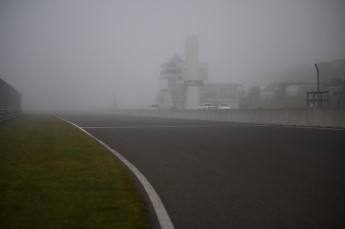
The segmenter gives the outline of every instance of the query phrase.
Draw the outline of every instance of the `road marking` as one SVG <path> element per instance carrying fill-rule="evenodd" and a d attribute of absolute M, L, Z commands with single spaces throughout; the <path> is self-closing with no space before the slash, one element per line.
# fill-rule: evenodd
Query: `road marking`
<path fill-rule="evenodd" d="M 103 126 L 90 126 L 82 127 L 80 128 L 87 129 L 128 129 L 145 128 L 194 128 L 215 127 L 219 127 L 236 126 L 234 125 L 206 125 L 196 126 L 190 125 L 192 126 L 109 126 L 111 127 Z"/>
<path fill-rule="evenodd" d="M 178 125 L 172 126 L 166 125 L 158 126 L 160 125 L 155 126 L 149 125 L 151 126 L 88 126 L 82 127 L 80 128 L 87 129 L 131 129 L 152 128 L 203 128 L 220 127 L 224 127 L 245 126 L 266 127 L 272 127 L 293 128 L 309 129 L 322 130 L 343 131 L 345 131 L 345 128 L 320 127 L 314 126 L 306 126 L 275 124 L 266 124 L 244 123 L 230 123 L 232 124 L 226 123 L 228 124 L 218 125 Z"/>
<path fill-rule="evenodd" d="M 345 131 L 345 129 L 335 128 L 318 127 L 306 126 L 293 126 L 274 124 L 258 124 L 240 123 L 236 123 L 238 124 L 234 124 L 228 125 L 230 124 L 224 125 L 210 125 L 192 126 L 194 125 L 188 126 L 102 126 L 88 126 L 82 127 L 80 128 L 87 129 L 133 129 L 154 128 L 202 128 L 221 127 L 227 127 L 242 126 L 267 127 L 271 127 L 292 128 L 311 129 L 320 130 L 324 130 L 341 131 Z"/>
<path fill-rule="evenodd" d="M 124 157 L 122 155 L 99 139 L 92 135 L 81 127 L 61 117 L 59 117 L 59 118 L 72 125 L 76 127 L 83 132 L 97 141 L 111 152 L 117 157 L 130 169 L 140 182 L 143 186 L 152 204 L 158 219 L 161 229 L 173 229 L 175 228 L 162 202 L 160 198 L 155 190 L 144 175 L 131 163 Z"/>

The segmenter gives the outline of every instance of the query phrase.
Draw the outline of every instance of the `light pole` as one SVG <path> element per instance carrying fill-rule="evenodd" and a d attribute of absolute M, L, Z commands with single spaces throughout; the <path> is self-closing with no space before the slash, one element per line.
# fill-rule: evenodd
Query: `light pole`
<path fill-rule="evenodd" d="M 114 105 L 113 103 L 114 108 L 114 112 L 116 109 L 116 94 L 114 89 L 113 100 Z"/>
<path fill-rule="evenodd" d="M 320 95 L 319 80 L 319 69 L 316 63 L 315 66 L 317 73 L 317 105 L 319 108 L 320 104 Z"/>

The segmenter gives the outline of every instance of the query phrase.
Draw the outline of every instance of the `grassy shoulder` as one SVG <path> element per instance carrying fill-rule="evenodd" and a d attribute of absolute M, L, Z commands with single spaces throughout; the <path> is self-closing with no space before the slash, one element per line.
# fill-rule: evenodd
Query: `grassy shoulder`
<path fill-rule="evenodd" d="M 147 213 L 145 206 L 135 186 L 132 178 L 125 167 L 108 151 L 94 140 L 70 125 L 53 117 L 43 116 L 39 117 L 29 116 L 24 116 L 15 120 L 0 124 L 0 228 L 130 228 L 149 228 Z"/>

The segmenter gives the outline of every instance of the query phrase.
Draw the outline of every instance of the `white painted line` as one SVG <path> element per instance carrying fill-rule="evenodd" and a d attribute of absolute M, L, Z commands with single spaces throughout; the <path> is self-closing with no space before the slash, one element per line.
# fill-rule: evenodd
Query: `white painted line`
<path fill-rule="evenodd" d="M 158 219 L 161 229 L 174 229 L 174 226 L 161 200 L 157 193 L 153 187 L 149 182 L 145 176 L 132 164 L 124 157 L 119 153 L 110 147 L 102 141 L 91 134 L 77 125 L 61 117 L 58 117 L 61 119 L 68 123 L 69 123 L 99 142 L 102 145 L 106 148 L 122 161 L 134 174 L 143 186 L 152 204 Z"/>
<path fill-rule="evenodd" d="M 236 126 L 234 125 L 202 125 L 200 126 L 107 126 L 91 126 L 81 127 L 79 128 L 88 129 L 131 129 L 148 128 L 202 128 L 207 127 L 205 128 L 214 127 L 219 127 Z"/>
<path fill-rule="evenodd" d="M 184 125 L 178 126 L 89 126 L 81 127 L 79 128 L 88 129 L 130 129 L 151 128 L 201 128 L 222 127 L 226 127 L 241 126 L 245 126 L 266 127 L 272 127 L 293 128 L 309 129 L 322 130 L 343 131 L 345 131 L 345 128 L 329 128 L 323 127 L 303 126 L 282 125 L 278 124 L 264 124 L 244 123 L 232 123 L 234 124 L 216 125 L 192 125 L 182 126 Z"/>

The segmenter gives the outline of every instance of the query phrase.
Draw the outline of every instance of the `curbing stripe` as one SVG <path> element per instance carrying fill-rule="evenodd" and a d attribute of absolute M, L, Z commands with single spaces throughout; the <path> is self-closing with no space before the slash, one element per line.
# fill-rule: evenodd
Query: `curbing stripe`
<path fill-rule="evenodd" d="M 128 160 L 115 150 L 110 147 L 102 141 L 91 134 L 77 125 L 63 118 L 58 116 L 60 119 L 76 127 L 83 132 L 97 141 L 111 152 L 125 164 L 134 174 L 143 186 L 151 202 L 158 219 L 161 229 L 175 229 L 175 228 L 162 202 L 160 198 L 155 190 L 144 175 L 131 163 Z"/>

